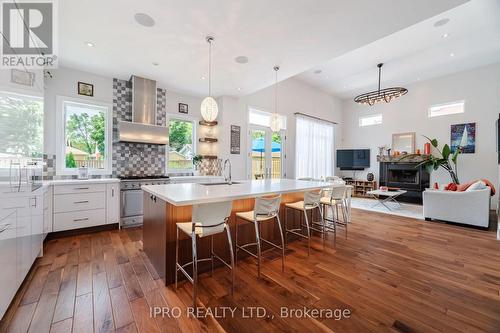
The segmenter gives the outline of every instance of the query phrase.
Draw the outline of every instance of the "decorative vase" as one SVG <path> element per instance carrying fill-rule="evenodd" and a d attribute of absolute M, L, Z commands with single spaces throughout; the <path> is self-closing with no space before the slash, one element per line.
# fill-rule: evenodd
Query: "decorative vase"
<path fill-rule="evenodd" d="M 373 181 L 374 179 L 374 174 L 370 172 L 370 173 L 367 174 L 367 180 L 369 181 Z"/>
<path fill-rule="evenodd" d="M 424 154 L 426 155 L 430 155 L 431 153 L 431 144 L 428 142 L 424 144 Z"/>

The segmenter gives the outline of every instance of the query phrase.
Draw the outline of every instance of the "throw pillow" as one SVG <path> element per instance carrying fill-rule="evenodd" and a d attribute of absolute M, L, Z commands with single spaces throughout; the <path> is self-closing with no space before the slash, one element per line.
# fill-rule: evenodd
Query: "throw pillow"
<path fill-rule="evenodd" d="M 468 187 L 466 191 L 472 191 L 481 190 L 486 188 L 486 184 L 482 181 L 477 181 Z"/>

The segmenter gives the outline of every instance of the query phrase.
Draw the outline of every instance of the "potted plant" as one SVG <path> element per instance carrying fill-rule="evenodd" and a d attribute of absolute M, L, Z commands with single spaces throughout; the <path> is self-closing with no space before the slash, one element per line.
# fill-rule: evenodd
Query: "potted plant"
<path fill-rule="evenodd" d="M 442 149 L 438 149 L 438 143 L 437 139 L 431 139 L 426 136 L 424 136 L 430 143 L 440 154 L 440 156 L 435 156 L 431 154 L 424 156 L 424 160 L 416 166 L 416 168 L 422 166 L 430 173 L 434 170 L 438 170 L 440 167 L 444 169 L 449 173 L 452 180 L 454 184 L 459 184 L 459 180 L 457 170 L 457 159 L 460 152 L 460 148 L 457 148 L 453 154 L 448 144 L 445 144 Z M 407 158 L 411 156 L 418 156 L 415 154 L 410 154 L 412 155 L 407 155 L 401 158 L 401 160 Z"/>
<path fill-rule="evenodd" d="M 198 175 L 199 173 L 199 167 L 203 158 L 202 155 L 198 155 L 200 154 L 193 156 L 193 163 L 195 172 L 195 175 Z"/>

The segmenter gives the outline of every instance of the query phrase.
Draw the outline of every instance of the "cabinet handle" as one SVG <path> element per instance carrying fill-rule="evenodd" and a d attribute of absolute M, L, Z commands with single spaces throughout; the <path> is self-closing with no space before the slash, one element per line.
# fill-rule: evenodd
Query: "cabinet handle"
<path fill-rule="evenodd" d="M 34 204 L 30 205 L 33 207 L 37 207 L 37 198 L 35 197 L 30 198 L 33 200 L 34 200 Z"/>
<path fill-rule="evenodd" d="M 114 188 L 113 189 L 112 187 L 111 192 L 113 198 L 115 194 L 114 193 Z"/>
<path fill-rule="evenodd" d="M 74 202 L 74 204 L 78 204 L 89 203 L 89 201 L 87 200 L 83 200 L 85 201 L 78 201 Z"/>
<path fill-rule="evenodd" d="M 77 187 L 73 189 L 77 190 L 86 190 L 90 188 L 88 187 Z"/>
<path fill-rule="evenodd" d="M 79 219 L 75 219 L 72 221 L 76 222 L 83 221 L 87 221 L 90 219 L 88 218 L 83 218 Z"/>
<path fill-rule="evenodd" d="M 7 207 L 1 208 L 4 210 L 19 209 L 27 208 L 24 206 L 16 206 L 14 207 Z"/>
<path fill-rule="evenodd" d="M 8 223 L 6 224 L 0 228 L 0 233 L 4 232 L 4 231 L 12 224 Z"/>

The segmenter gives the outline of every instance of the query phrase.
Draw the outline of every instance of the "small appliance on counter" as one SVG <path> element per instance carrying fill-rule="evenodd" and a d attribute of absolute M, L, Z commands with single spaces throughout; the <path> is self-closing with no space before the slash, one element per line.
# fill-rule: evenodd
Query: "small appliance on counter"
<path fill-rule="evenodd" d="M 88 175 L 88 168 L 84 166 L 78 168 L 78 179 L 80 179 L 85 180 L 89 178 Z"/>

